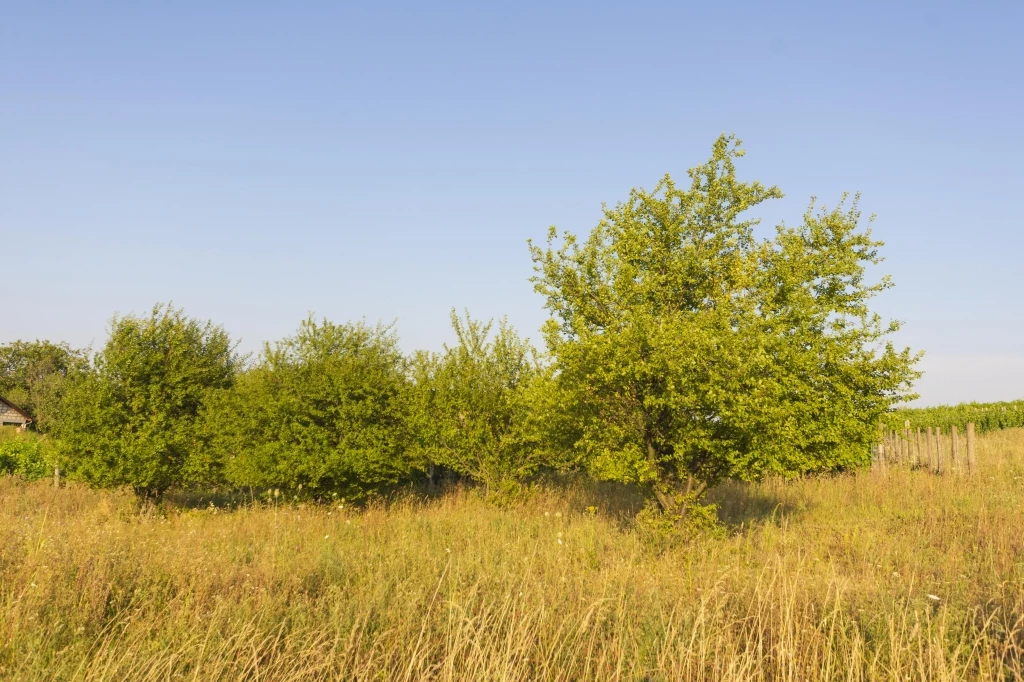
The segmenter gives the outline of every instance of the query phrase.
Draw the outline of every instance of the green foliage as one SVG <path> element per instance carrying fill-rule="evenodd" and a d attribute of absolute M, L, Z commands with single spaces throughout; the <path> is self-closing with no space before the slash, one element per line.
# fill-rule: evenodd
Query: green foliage
<path fill-rule="evenodd" d="M 0 394 L 32 416 L 34 429 L 45 432 L 49 430 L 59 411 L 59 406 L 70 377 L 88 370 L 87 352 L 73 349 L 66 343 L 55 344 L 48 341 L 17 341 L 0 346 Z"/>
<path fill-rule="evenodd" d="M 969 422 L 975 423 L 976 431 L 981 433 L 1009 428 L 1024 427 L 1024 400 L 1003 402 L 985 403 L 972 402 L 951 406 L 940 406 L 924 408 L 903 408 L 885 414 L 884 423 L 888 430 L 903 430 L 906 421 L 910 422 L 910 428 L 940 427 L 948 433 L 951 427 L 955 425 L 963 432 Z"/>
<path fill-rule="evenodd" d="M 230 387 L 240 361 L 227 334 L 221 327 L 186 317 L 182 311 L 169 306 L 156 306 L 148 317 L 129 316 L 112 319 L 109 341 L 94 359 L 94 370 L 79 377 L 68 390 L 57 431 L 68 470 L 97 487 L 130 486 L 139 494 L 158 495 L 171 486 L 204 481 L 209 475 L 200 456 L 204 449 L 199 434 L 197 416 L 209 391 Z"/>
<path fill-rule="evenodd" d="M 879 423 L 907 418 L 926 425 L 977 422 L 980 430 L 1024 424 L 1024 409 L 976 406 L 893 412 L 894 406 L 909 397 L 917 357 L 887 341 L 899 325 L 882 321 L 867 304 L 892 282 L 867 280 L 867 267 L 880 263 L 879 243 L 863 225 L 856 198 L 830 209 L 812 204 L 797 227 L 778 226 L 773 237 L 759 238 L 749 211 L 782 195 L 779 189 L 737 179 L 734 160 L 743 155 L 737 140 L 723 136 L 715 142 L 710 160 L 689 172 L 689 186 L 679 186 L 667 175 L 651 191 L 633 190 L 625 202 L 604 211 L 604 217 L 585 240 L 551 230 L 546 248 L 530 246 L 536 285 L 551 315 L 543 330 L 551 361 L 550 365 L 503 320 L 497 327 L 451 314 L 458 343 L 405 359 L 390 327 L 304 321 L 294 336 L 267 346 L 245 370 L 224 329 L 188 318 L 179 310 L 157 305 L 148 317 L 114 318 L 109 340 L 92 362 L 66 345 L 18 342 L 0 347 L 0 391 L 29 409 L 59 446 L 51 456 L 26 445 L 10 446 L 3 467 L 28 472 L 40 457 L 97 486 L 132 486 L 139 494 L 158 495 L 171 486 L 219 486 L 290 490 L 292 494 L 357 498 L 386 489 L 435 464 L 482 483 L 493 496 L 509 498 L 540 468 L 582 468 L 601 479 L 641 484 L 658 502 L 638 521 L 656 535 L 666 529 L 682 537 L 713 523 L 714 512 L 700 503 L 704 490 L 725 479 L 753 480 L 769 475 L 796 476 L 865 464 Z"/>
<path fill-rule="evenodd" d="M 648 484 L 665 512 L 678 513 L 676 494 L 691 496 L 723 479 L 755 479 L 770 473 L 788 475 L 847 467 L 864 462 L 879 419 L 889 407 L 904 398 L 914 377 L 914 356 L 883 341 L 898 325 L 885 324 L 867 308 L 868 299 L 891 284 L 887 278 L 873 285 L 865 281 L 865 265 L 879 263 L 878 242 L 860 228 L 858 207 L 808 210 L 799 228 L 778 227 L 774 240 L 755 239 L 756 220 L 742 218 L 746 211 L 783 194 L 776 188 L 737 180 L 733 161 L 742 154 L 738 141 L 723 136 L 716 141 L 710 161 L 689 171 L 690 187 L 679 188 L 668 175 L 650 192 L 634 189 L 626 202 L 610 209 L 585 242 L 566 232 L 560 245 L 552 227 L 547 249 L 530 246 L 537 274 L 533 281 L 552 315 L 543 332 L 554 358 L 561 403 L 580 426 L 575 449 L 581 463 L 599 478 Z"/>
<path fill-rule="evenodd" d="M 233 389 L 216 393 L 205 413 L 205 428 L 211 442 L 211 467 L 221 468 L 225 480 L 232 485 L 260 488 L 281 487 L 322 495 L 333 492 L 352 499 L 394 484 L 408 476 L 412 467 L 408 453 L 407 415 L 410 399 L 406 362 L 397 346 L 397 338 L 388 327 L 353 324 L 318 323 L 312 317 L 302 323 L 296 335 L 273 345 L 267 344 L 255 366 L 239 376 Z"/>
<path fill-rule="evenodd" d="M 27 480 L 35 480 L 46 477 L 52 474 L 52 468 L 50 454 L 43 439 L 32 437 L 28 434 L 17 434 L 12 437 L 8 437 L 0 432 L 0 475 L 15 475 Z"/>
<path fill-rule="evenodd" d="M 664 551 L 702 536 L 724 536 L 724 529 L 719 523 L 717 505 L 702 503 L 699 495 L 676 493 L 673 500 L 674 508 L 670 512 L 651 500 L 635 517 L 634 526 L 640 538 L 646 546 L 657 552 Z"/>
<path fill-rule="evenodd" d="M 452 311 L 451 320 L 459 342 L 453 346 L 446 346 L 441 354 L 419 353 L 414 360 L 413 369 L 417 398 L 416 425 L 422 458 L 431 463 L 443 465 L 486 486 L 489 492 L 503 498 L 518 492 L 520 483 L 550 459 L 545 449 L 540 423 L 544 412 L 546 383 L 550 376 L 539 362 L 534 348 L 502 319 L 495 334 L 491 334 L 492 324 L 473 320 L 467 315 L 463 321 Z"/>

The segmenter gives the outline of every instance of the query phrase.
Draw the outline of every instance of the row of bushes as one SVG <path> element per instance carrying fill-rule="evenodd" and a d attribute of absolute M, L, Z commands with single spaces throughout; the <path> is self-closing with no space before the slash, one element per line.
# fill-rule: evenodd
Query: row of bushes
<path fill-rule="evenodd" d="M 266 345 L 256 357 L 241 357 L 223 328 L 159 305 L 147 316 L 115 317 L 105 346 L 91 358 L 55 344 L 0 349 L 0 391 L 6 365 L 18 377 L 52 443 L 54 460 L 71 475 L 98 487 L 129 486 L 151 497 L 175 486 L 302 490 L 305 495 L 357 498 L 443 470 L 478 482 L 494 493 L 506 495 L 542 469 L 580 468 L 601 479 L 643 484 L 670 525 L 696 516 L 702 491 L 722 480 L 835 471 L 865 464 L 882 415 L 911 392 L 917 355 L 885 341 L 898 327 L 870 313 L 869 300 L 892 283 L 867 277 L 881 246 L 862 225 L 856 199 L 830 208 L 810 206 L 799 225 L 780 224 L 772 238 L 760 238 L 747 211 L 783 195 L 778 188 L 738 179 L 735 163 L 744 154 L 737 140 L 723 135 L 713 145 L 711 159 L 689 171 L 690 182 L 678 185 L 667 175 L 650 191 L 633 189 L 625 202 L 609 208 L 587 238 L 550 230 L 546 247 L 530 244 L 534 288 L 546 301 L 543 356 L 504 322 L 495 326 L 452 314 L 457 342 L 437 353 L 403 354 L 391 327 L 306 319 L 293 336 Z M 31 364 L 56 380 L 37 382 Z"/>
<path fill-rule="evenodd" d="M 222 328 L 188 318 L 181 310 L 157 306 L 150 316 L 115 319 L 109 341 L 96 357 L 94 369 L 71 377 L 51 430 L 55 456 L 68 475 L 102 487 L 130 485 L 143 495 L 158 495 L 172 487 L 285 488 L 313 496 L 339 495 L 352 499 L 440 471 L 477 480 L 496 492 L 509 492 L 543 466 L 555 465 L 542 423 L 550 372 L 542 366 L 532 346 L 503 321 L 496 327 L 468 318 L 451 317 L 458 341 L 440 353 L 402 354 L 392 328 L 306 319 L 295 335 L 265 347 L 255 358 L 240 357 Z"/>

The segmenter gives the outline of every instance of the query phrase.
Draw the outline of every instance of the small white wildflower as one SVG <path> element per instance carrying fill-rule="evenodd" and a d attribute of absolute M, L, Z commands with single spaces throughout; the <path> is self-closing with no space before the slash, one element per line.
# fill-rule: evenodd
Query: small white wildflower
<path fill-rule="evenodd" d="M 446 553 L 450 554 L 451 552 L 450 548 L 447 548 L 445 549 Z"/>
<path fill-rule="evenodd" d="M 80 633 L 84 632 L 85 629 L 84 626 L 81 626 L 77 628 L 76 632 Z"/>
<path fill-rule="evenodd" d="M 549 517 L 549 512 L 544 512 L 544 516 L 546 517 Z"/>
<path fill-rule="evenodd" d="M 559 537 L 557 541 L 559 545 L 561 545 L 563 544 L 563 540 L 560 538 Z"/>
<path fill-rule="evenodd" d="M 936 595 L 930 594 L 926 596 L 931 600 L 936 602 L 941 601 L 940 597 Z"/>
<path fill-rule="evenodd" d="M 325 535 L 324 538 L 326 541 L 329 537 L 329 535 Z"/>

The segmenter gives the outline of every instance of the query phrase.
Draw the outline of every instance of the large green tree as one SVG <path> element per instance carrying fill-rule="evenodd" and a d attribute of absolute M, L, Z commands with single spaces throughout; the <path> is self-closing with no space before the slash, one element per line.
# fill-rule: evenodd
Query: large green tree
<path fill-rule="evenodd" d="M 414 360 L 414 375 L 418 399 L 415 424 L 422 457 L 430 463 L 443 465 L 484 485 L 492 494 L 505 495 L 516 491 L 523 480 L 535 472 L 547 459 L 540 423 L 543 414 L 546 384 L 549 374 L 539 361 L 535 349 L 503 319 L 493 334 L 491 324 L 469 318 L 460 319 L 453 310 L 450 318 L 458 341 L 438 354 L 419 353 Z"/>
<path fill-rule="evenodd" d="M 66 468 L 95 486 L 131 486 L 139 495 L 158 496 L 171 486 L 204 481 L 208 473 L 204 470 L 198 416 L 205 400 L 212 390 L 227 388 L 232 384 L 240 361 L 226 332 L 219 326 L 187 317 L 181 309 L 157 305 L 148 316 L 127 316 L 113 319 L 107 343 L 94 359 L 94 371 L 82 375 L 67 392 L 57 432 Z"/>
<path fill-rule="evenodd" d="M 647 483 L 663 510 L 680 518 L 706 488 L 725 478 L 752 479 L 771 473 L 787 475 L 843 468 L 864 462 L 880 416 L 909 392 L 916 358 L 906 349 L 898 351 L 885 338 L 898 328 L 869 311 L 869 299 L 892 284 L 887 277 L 870 283 L 865 268 L 879 262 L 878 243 L 861 226 L 857 204 L 809 210 L 798 227 L 779 226 L 773 239 L 758 239 L 750 210 L 783 194 L 778 188 L 737 179 L 734 161 L 743 154 L 738 141 L 724 135 L 715 142 L 710 160 L 689 171 L 690 184 L 681 188 L 667 175 L 651 191 L 633 190 L 627 201 L 609 209 L 585 241 L 551 230 L 547 248 L 531 245 L 536 287 L 552 316 L 543 331 L 554 360 L 562 404 L 580 428 L 575 450 L 581 462 L 600 478 Z"/>
<path fill-rule="evenodd" d="M 86 371 L 88 367 L 87 351 L 74 349 L 65 343 L 53 343 L 49 341 L 18 341 L 0 345 L 0 395 L 30 414 L 34 420 L 33 425 L 39 431 L 47 431 L 59 414 L 61 402 L 70 377 Z"/>
<path fill-rule="evenodd" d="M 222 468 L 225 480 L 235 486 L 299 488 L 318 496 L 334 493 L 355 499 L 402 481 L 410 474 L 408 415 L 410 390 L 406 364 L 395 335 L 389 328 L 361 323 L 339 324 L 310 318 L 302 323 L 296 335 L 266 346 L 255 365 L 240 376 L 232 390 L 219 392 L 206 411 L 205 427 L 211 443 L 214 465 Z"/>

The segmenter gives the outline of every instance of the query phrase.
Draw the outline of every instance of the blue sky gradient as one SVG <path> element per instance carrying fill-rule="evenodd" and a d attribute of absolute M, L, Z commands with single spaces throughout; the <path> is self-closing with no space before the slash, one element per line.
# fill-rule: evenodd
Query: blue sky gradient
<path fill-rule="evenodd" d="M 191 314 L 223 323 L 248 351 L 292 332 L 308 311 L 334 319 L 396 320 L 404 348 L 437 348 L 452 337 L 447 320 L 451 307 L 509 320 L 533 338 L 544 317 L 541 299 L 532 292 L 526 239 L 543 239 L 549 224 L 583 234 L 597 222 L 602 204 L 623 200 L 632 186 L 652 186 L 666 171 L 678 176 L 706 157 L 718 133 L 733 132 L 746 142 L 740 174 L 782 187 L 787 197 L 763 210 L 766 233 L 777 221 L 798 222 L 812 195 L 832 206 L 844 191 L 861 192 L 865 214 L 876 213 L 875 233 L 886 242 L 882 271 L 892 274 L 898 286 L 877 300 L 880 313 L 906 321 L 898 342 L 927 351 L 920 391 L 925 404 L 1024 397 L 1024 235 L 1020 207 L 1024 52 L 1024 3 L 520 3 L 489 6 L 485 3 L 48 3 L 8 2 L 0 13 L 0 281 L 16 290 L 0 319 L 0 342 L 36 337 L 100 346 L 113 313 L 146 312 L 156 301 L 173 301 Z"/>

